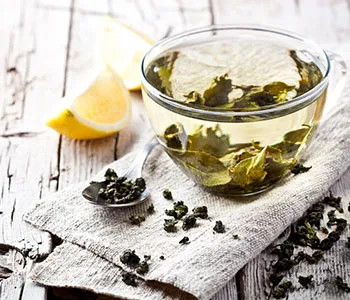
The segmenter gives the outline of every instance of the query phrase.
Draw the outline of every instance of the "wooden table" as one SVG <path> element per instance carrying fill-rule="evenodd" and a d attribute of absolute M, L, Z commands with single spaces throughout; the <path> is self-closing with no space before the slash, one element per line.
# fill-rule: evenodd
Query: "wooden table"
<path fill-rule="evenodd" d="M 0 300 L 39 300 L 47 298 L 47 289 L 25 280 L 25 275 L 37 261 L 44 259 L 55 243 L 48 233 L 40 232 L 22 222 L 22 216 L 31 202 L 72 184 L 88 178 L 108 163 L 139 147 L 144 141 L 141 136 L 149 127 L 140 94 L 133 93 L 133 121 L 129 127 L 113 137 L 94 141 L 75 141 L 59 135 L 44 126 L 42 121 L 47 111 L 65 95 L 73 92 L 79 84 L 85 81 L 94 55 L 92 46 L 102 16 L 112 15 L 138 26 L 158 39 L 192 28 L 212 24 L 235 23 L 261 24 L 283 28 L 302 34 L 325 46 L 332 43 L 345 43 L 350 41 L 350 0 L 200 0 L 98 0 L 57 0 L 2 0 L 0 7 L 0 36 L 1 40 L 0 55 L 0 173 L 0 244 Z M 216 300 L 247 299 L 266 299 L 266 254 L 262 254 L 245 266 L 215 298 Z M 333 258 L 318 266 L 309 267 L 317 280 L 327 269 L 335 270 L 349 280 L 349 256 L 339 255 L 340 245 L 332 250 Z M 289 297 L 294 299 L 327 298 L 323 285 L 315 287 L 312 292 L 296 291 Z M 350 171 L 337 184 L 333 191 L 350 197 Z M 338 298 L 349 299 L 349 294 Z"/>

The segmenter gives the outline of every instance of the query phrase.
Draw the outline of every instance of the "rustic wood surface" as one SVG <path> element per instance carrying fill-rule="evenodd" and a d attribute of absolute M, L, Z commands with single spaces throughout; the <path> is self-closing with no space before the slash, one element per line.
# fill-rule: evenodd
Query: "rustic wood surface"
<path fill-rule="evenodd" d="M 59 101 L 62 96 L 73 92 L 83 83 L 89 80 L 93 70 L 94 53 L 92 49 L 101 18 L 106 15 L 111 15 L 126 21 L 158 39 L 192 28 L 213 24 L 243 23 L 268 25 L 286 29 L 302 34 L 325 46 L 336 43 L 340 44 L 350 42 L 350 0 L 195 0 L 98 0 L 41 0 L 1 0 L 0 12 L 0 180 L 0 300 L 39 300 L 57 298 L 49 291 L 25 279 L 27 273 L 37 261 L 44 259 L 54 246 L 50 235 L 31 228 L 22 221 L 22 216 L 31 202 L 68 185 L 88 178 L 106 164 L 141 146 L 145 131 L 150 130 L 140 94 L 133 92 L 133 119 L 130 126 L 113 137 L 95 141 L 76 141 L 60 136 L 44 126 L 42 120 L 53 104 Z M 244 299 L 265 299 L 268 292 L 266 273 L 270 261 L 267 253 L 263 253 L 244 267 L 214 299 L 219 300 Z M 295 291 L 288 299 L 333 299 L 324 283 L 337 273 L 350 282 L 349 264 L 350 254 L 344 252 L 344 240 L 340 240 L 322 264 L 313 266 L 303 266 L 295 272 L 306 274 L 311 273 L 315 276 L 316 286 L 312 289 Z M 345 197 L 350 198 L 350 170 L 339 181 L 334 188 L 335 192 Z M 349 294 L 339 294 L 335 299 L 350 299 Z M 84 293 L 82 299 L 88 298 Z"/>

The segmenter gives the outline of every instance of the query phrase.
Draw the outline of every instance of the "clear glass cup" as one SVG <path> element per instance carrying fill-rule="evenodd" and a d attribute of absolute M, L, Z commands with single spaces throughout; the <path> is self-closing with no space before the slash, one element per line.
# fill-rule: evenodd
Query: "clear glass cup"
<path fill-rule="evenodd" d="M 323 112 L 327 96 L 327 91 L 331 69 L 338 69 L 338 74 L 331 77 L 337 77 L 337 85 L 333 90 L 339 94 L 344 84 L 346 68 L 341 58 L 333 53 L 326 53 L 320 46 L 309 40 L 289 32 L 263 27 L 225 26 L 212 26 L 180 34 L 161 41 L 152 48 L 144 57 L 141 65 L 142 89 L 143 97 L 151 124 L 160 143 L 172 159 L 185 174 L 209 191 L 216 193 L 232 195 L 252 195 L 268 189 L 281 179 L 300 159 L 316 130 Z M 163 54 L 192 45 L 235 39 L 250 41 L 252 40 L 282 46 L 296 51 L 317 65 L 323 76 L 322 80 L 313 88 L 307 92 L 288 101 L 259 108 L 258 110 L 225 110 L 217 108 L 195 107 L 161 93 L 147 80 L 146 71 L 150 63 Z M 220 145 L 220 151 L 224 148 L 227 152 L 219 155 L 198 151 L 190 151 L 190 146 L 196 134 L 205 136 L 212 135 L 213 139 L 196 140 L 205 150 Z M 241 152 L 244 156 L 245 150 L 253 148 L 257 154 L 239 165 L 228 162 L 232 151 Z M 223 147 L 223 143 L 228 143 L 228 147 Z"/>

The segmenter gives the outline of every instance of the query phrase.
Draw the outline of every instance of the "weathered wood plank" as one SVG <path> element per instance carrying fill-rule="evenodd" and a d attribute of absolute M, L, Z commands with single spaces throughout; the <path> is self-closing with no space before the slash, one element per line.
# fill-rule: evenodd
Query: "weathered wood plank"
<path fill-rule="evenodd" d="M 6 58 L 6 66 L 2 66 L 0 60 L 0 76 L 5 84 L 0 84 L 0 105 L 0 111 L 3 115 L 0 125 L 2 136 L 0 140 L 0 164 L 2 195 L 0 205 L 0 228 L 4 232 L 2 239 L 7 242 L 17 244 L 27 229 L 21 225 L 21 215 L 26 208 L 25 199 L 40 197 L 72 183 L 86 179 L 107 163 L 129 152 L 139 148 L 145 141 L 144 136 L 149 127 L 142 101 L 139 93 L 133 93 L 133 121 L 127 129 L 121 131 L 118 136 L 98 141 L 75 141 L 64 138 L 58 139 L 56 134 L 47 130 L 38 122 L 41 112 L 47 109 L 64 94 L 72 93 L 90 79 L 93 72 L 92 64 L 93 54 L 91 45 L 97 31 L 101 17 L 106 14 L 114 15 L 140 28 L 157 39 L 191 28 L 217 23 L 252 23 L 276 26 L 301 33 L 322 43 L 326 42 L 345 41 L 348 37 L 350 19 L 346 1 L 280 1 L 274 0 L 264 1 L 250 0 L 230 1 L 218 0 L 200 1 L 178 0 L 162 1 L 158 0 L 120 1 L 46 1 L 35 3 L 31 1 L 7 1 L 2 8 L 3 13 L 9 21 L 3 22 L 5 30 L 0 32 L 0 37 L 8 47 L 1 47 L 0 56 Z M 257 258 L 242 271 L 242 276 L 239 276 L 241 299 L 260 299 L 264 293 L 253 294 L 253 289 L 263 291 L 262 287 L 267 284 L 262 270 L 265 263 Z M 2 286 L 1 299 L 38 299 L 39 292 L 43 296 L 43 289 L 37 292 L 30 282 L 24 285 L 23 276 L 15 275 Z M 48 247 L 47 239 L 34 231 L 19 244 L 25 244 L 24 249 L 33 248 L 33 253 L 47 253 Z M 214 299 L 218 300 L 237 299 L 235 278 Z M 27 177 L 20 173 L 26 169 Z M 44 239 L 40 245 L 40 238 Z"/>
<path fill-rule="evenodd" d="M 22 216 L 31 202 L 57 189 L 53 180 L 57 167 L 57 149 L 58 139 L 56 135 L 46 129 L 40 121 L 45 110 L 50 106 L 51 99 L 59 98 L 62 93 L 67 29 L 69 24 L 69 12 L 45 12 L 38 8 L 35 1 L 5 1 L 2 5 L 2 27 L 1 36 L 2 44 L 6 47 L 1 47 L 0 76 L 2 78 L 0 86 L 1 105 L 0 170 L 1 174 L 0 183 L 1 189 L 0 212 L 0 243 L 16 246 L 17 250 L 9 250 L 11 254 L 7 257 L 13 267 L 13 272 L 9 278 L 1 281 L 0 299 L 44 299 L 46 295 L 45 289 L 25 282 L 25 274 L 31 267 L 35 260 L 48 254 L 51 250 L 51 239 L 48 233 L 44 233 L 32 228 L 22 221 Z M 1 253 L 0 258 L 5 256 L 9 253 Z"/>
<path fill-rule="evenodd" d="M 84 90 L 92 81 L 97 74 L 100 67 L 95 57 L 96 53 L 95 49 L 96 41 L 96 36 L 101 26 L 102 14 L 76 13 L 76 9 L 83 11 L 97 11 L 106 15 L 108 12 L 101 9 L 107 9 L 107 1 L 74 1 L 74 5 L 72 13 L 72 22 L 70 40 L 68 52 L 66 85 L 65 96 L 76 95 Z M 98 171 L 106 164 L 114 160 L 115 156 L 115 149 L 116 137 L 114 136 L 100 140 L 82 141 L 74 140 L 64 137 L 61 138 L 61 147 L 59 153 L 60 158 L 59 173 L 59 188 L 62 188 L 70 184 L 85 180 Z"/>
<path fill-rule="evenodd" d="M 312 0 L 308 1 L 300 1 L 298 6 L 300 17 L 302 27 L 301 29 L 303 34 L 324 45 L 337 43 L 348 42 L 350 34 L 350 23 L 349 0 L 343 0 L 331 1 L 329 0 Z"/>

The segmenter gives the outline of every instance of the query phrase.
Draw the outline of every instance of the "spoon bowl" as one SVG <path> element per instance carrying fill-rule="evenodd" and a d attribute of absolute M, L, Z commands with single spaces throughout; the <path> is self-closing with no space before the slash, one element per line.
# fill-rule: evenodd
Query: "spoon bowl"
<path fill-rule="evenodd" d="M 146 201 L 150 195 L 150 191 L 147 186 L 146 188 L 137 199 L 130 202 L 117 203 L 110 203 L 106 202 L 106 199 L 102 198 L 99 194 L 99 189 L 106 187 L 105 182 L 93 182 L 87 187 L 82 191 L 82 196 L 91 204 L 111 208 L 118 208 L 129 207 L 137 205 Z M 120 177 L 126 177 L 130 179 L 134 179 L 142 177 L 142 170 L 145 162 L 148 156 L 153 149 L 158 143 L 154 137 L 145 145 L 143 150 L 137 155 L 130 166 Z"/>
<path fill-rule="evenodd" d="M 126 207 L 130 207 L 141 203 L 147 200 L 149 196 L 150 192 L 148 188 L 145 189 L 142 193 L 139 198 L 131 202 L 125 203 L 106 203 L 105 199 L 102 199 L 99 195 L 98 191 L 99 193 L 100 188 L 104 187 L 104 183 L 102 182 L 95 182 L 97 183 L 92 183 L 87 187 L 83 190 L 82 195 L 90 204 L 107 207 L 121 207 L 119 208 Z"/>

